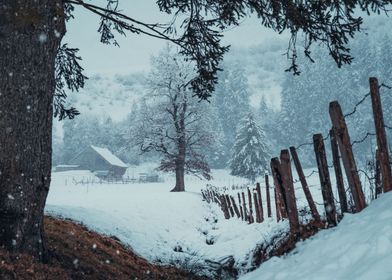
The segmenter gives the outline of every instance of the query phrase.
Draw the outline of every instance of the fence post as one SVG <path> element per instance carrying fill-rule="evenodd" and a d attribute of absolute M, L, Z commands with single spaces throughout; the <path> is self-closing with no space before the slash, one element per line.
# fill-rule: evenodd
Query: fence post
<path fill-rule="evenodd" d="M 376 149 L 376 156 L 375 173 L 375 198 L 377 199 L 378 197 L 382 192 L 381 173 L 380 161 L 379 158 L 380 158 L 379 149 Z"/>
<path fill-rule="evenodd" d="M 344 183 L 341 166 L 340 162 L 338 146 L 336 138 L 335 130 L 331 128 L 330 133 L 330 137 L 331 147 L 333 159 L 333 164 L 335 173 L 336 181 L 338 192 L 340 205 L 342 214 L 348 212 L 348 208 L 346 192 L 345 193 Z"/>
<path fill-rule="evenodd" d="M 300 226 L 297 207 L 292 174 L 290 159 L 290 155 L 288 150 L 282 150 L 280 155 L 281 167 L 281 172 L 284 190 L 286 205 L 287 212 L 289 220 L 291 233 L 294 235 L 298 234 L 300 230 Z"/>
<path fill-rule="evenodd" d="M 254 205 L 255 205 L 256 219 L 256 223 L 260 223 L 262 222 L 260 216 L 260 208 L 258 206 L 259 201 L 258 200 L 257 193 L 253 193 Z"/>
<path fill-rule="evenodd" d="M 297 152 L 294 146 L 290 147 L 290 152 L 300 180 L 302 187 L 303 190 L 314 219 L 317 223 L 321 222 L 320 216 L 318 212 L 317 208 L 314 202 L 312 195 L 310 191 L 303 171 L 302 166 L 297 153 Z"/>
<path fill-rule="evenodd" d="M 242 199 L 243 205 L 244 217 L 245 221 L 248 221 L 249 219 L 248 215 L 247 211 L 248 212 L 246 207 L 246 203 L 245 196 L 244 192 L 242 192 Z"/>
<path fill-rule="evenodd" d="M 392 180 L 391 169 L 389 159 L 388 147 L 383 114 L 378 82 L 377 78 L 371 77 L 369 80 L 370 85 L 370 89 L 372 104 L 375 126 L 377 138 L 377 143 L 379 151 L 380 167 L 382 175 L 382 183 L 384 192 L 392 191 Z"/>
<path fill-rule="evenodd" d="M 274 158 L 272 159 L 271 160 L 271 168 L 275 186 L 275 199 L 277 210 L 277 217 L 278 221 L 281 219 L 287 218 L 286 205 L 284 191 L 283 185 L 282 181 L 281 170 L 280 171 L 281 166 L 280 162 L 278 158 Z"/>
<path fill-rule="evenodd" d="M 340 106 L 337 101 L 334 101 L 329 104 L 329 112 L 338 143 L 339 148 L 348 181 L 352 194 L 355 206 L 355 212 L 359 212 L 363 210 L 366 206 L 365 198 L 358 173 L 356 164 L 346 123 Z"/>
<path fill-rule="evenodd" d="M 256 189 L 258 202 L 257 206 L 259 210 L 260 219 L 260 223 L 264 221 L 263 205 L 262 200 L 261 192 L 261 188 L 259 183 L 256 184 Z"/>
<path fill-rule="evenodd" d="M 235 214 L 234 213 L 233 207 L 232 207 L 230 199 L 228 194 L 225 195 L 227 205 L 230 213 L 232 218 L 233 217 L 234 217 Z"/>
<path fill-rule="evenodd" d="M 223 196 L 225 195 L 221 195 L 220 198 L 221 202 L 221 206 L 222 210 L 224 213 L 224 215 L 225 219 L 229 219 L 230 218 L 230 214 L 229 213 L 228 208 L 225 197 Z"/>
<path fill-rule="evenodd" d="M 230 195 L 230 199 L 232 203 L 234 210 L 238 218 L 242 217 L 241 216 L 238 208 L 233 197 L 231 196 Z"/>
<path fill-rule="evenodd" d="M 336 210 L 334 200 L 330 178 L 325 148 L 322 134 L 313 134 L 314 149 L 316 157 L 321 186 L 322 194 L 324 202 L 325 209 L 328 226 L 337 226 L 337 221 Z"/>
<path fill-rule="evenodd" d="M 253 211 L 252 207 L 253 209 L 252 204 L 252 198 L 251 193 L 249 188 L 247 189 L 248 193 L 249 211 L 249 221 L 250 225 L 252 223 L 254 223 Z"/>
<path fill-rule="evenodd" d="M 269 178 L 268 174 L 265 174 L 266 193 L 267 207 L 267 214 L 268 218 L 270 218 L 272 217 L 271 206 L 270 193 Z"/>
<path fill-rule="evenodd" d="M 237 193 L 238 197 L 240 211 L 241 219 L 244 220 L 244 215 L 243 208 L 241 202 L 241 197 L 239 192 Z"/>

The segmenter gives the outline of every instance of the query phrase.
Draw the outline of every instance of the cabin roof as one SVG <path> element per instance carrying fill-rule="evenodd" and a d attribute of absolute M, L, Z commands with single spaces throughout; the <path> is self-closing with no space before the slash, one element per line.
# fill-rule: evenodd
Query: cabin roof
<path fill-rule="evenodd" d="M 124 167 L 124 168 L 128 167 L 126 164 L 113 154 L 107 149 L 106 148 L 102 148 L 91 145 L 91 148 L 95 151 L 103 158 L 109 163 L 112 165 L 120 167 Z"/>

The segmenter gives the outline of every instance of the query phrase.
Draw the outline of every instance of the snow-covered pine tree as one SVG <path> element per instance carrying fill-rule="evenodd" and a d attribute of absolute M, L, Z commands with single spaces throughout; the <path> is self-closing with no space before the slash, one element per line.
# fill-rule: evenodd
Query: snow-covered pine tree
<path fill-rule="evenodd" d="M 241 121 L 238 127 L 232 157 L 230 161 L 231 175 L 239 176 L 250 179 L 253 182 L 260 176 L 266 172 L 269 159 L 269 150 L 263 129 L 255 122 L 253 115 L 249 112 Z"/>

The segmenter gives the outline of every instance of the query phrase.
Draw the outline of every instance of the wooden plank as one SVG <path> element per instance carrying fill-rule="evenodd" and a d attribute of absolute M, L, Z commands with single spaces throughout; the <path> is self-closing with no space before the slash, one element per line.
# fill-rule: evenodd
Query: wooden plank
<path fill-rule="evenodd" d="M 286 204 L 282 179 L 281 172 L 280 170 L 281 166 L 280 162 L 278 158 L 272 158 L 271 161 L 271 169 L 274 180 L 275 188 L 275 196 L 276 206 L 278 210 L 277 213 L 277 220 L 283 219 L 287 218 Z"/>
<path fill-rule="evenodd" d="M 257 183 L 256 186 L 257 197 L 258 203 L 257 205 L 259 214 L 260 214 L 260 223 L 264 221 L 263 204 L 262 202 L 261 187 L 259 183 Z"/>
<path fill-rule="evenodd" d="M 239 219 L 241 216 L 239 210 L 233 197 L 231 195 L 230 197 L 231 203 L 234 209 L 234 211 Z"/>
<path fill-rule="evenodd" d="M 339 148 L 343 164 L 347 178 L 350 189 L 351 190 L 354 202 L 354 212 L 360 212 L 366 207 L 365 196 L 364 196 L 354 156 L 352 149 L 351 142 L 346 123 L 340 106 L 337 101 L 332 101 L 329 106 L 329 112 L 338 143 Z"/>
<path fill-rule="evenodd" d="M 320 134 L 313 135 L 314 148 L 318 169 L 321 187 L 327 221 L 327 224 L 329 227 L 337 225 L 337 217 L 333 194 L 332 189 L 327 160 L 323 138 L 324 137 Z"/>
<path fill-rule="evenodd" d="M 221 208 L 224 214 L 225 219 L 229 219 L 230 217 L 229 211 L 228 208 L 225 197 L 223 196 L 225 195 L 221 195 L 220 198 L 221 204 Z"/>
<path fill-rule="evenodd" d="M 298 175 L 306 198 L 310 209 L 314 220 L 318 223 L 321 222 L 321 219 L 311 193 L 309 189 L 307 181 L 302 168 L 302 167 L 296 150 L 294 146 L 290 147 L 290 152 Z"/>
<path fill-rule="evenodd" d="M 334 129 L 330 129 L 330 138 L 334 169 L 335 173 L 336 183 L 338 191 L 340 205 L 342 214 L 345 213 L 349 212 L 348 207 L 347 198 L 344 185 L 343 175 L 341 167 L 339 155 L 338 144 L 336 139 L 336 135 Z"/>
<path fill-rule="evenodd" d="M 228 208 L 232 218 L 233 217 L 234 217 L 235 214 L 234 213 L 233 207 L 232 207 L 230 199 L 228 194 L 226 194 L 225 197 Z"/>
<path fill-rule="evenodd" d="M 377 148 L 376 150 L 376 156 L 375 163 L 376 161 L 375 168 L 375 199 L 377 199 L 382 192 L 383 191 L 381 179 L 381 175 L 380 158 L 379 150 Z"/>
<path fill-rule="evenodd" d="M 244 220 L 244 214 L 242 205 L 241 201 L 241 197 L 240 193 L 237 193 L 238 197 L 239 206 L 240 210 L 241 219 Z"/>
<path fill-rule="evenodd" d="M 374 120 L 377 138 L 377 144 L 379 152 L 380 169 L 382 176 L 382 183 L 384 192 L 392 191 L 392 177 L 390 163 L 388 148 L 387 138 L 386 136 L 384 120 L 381 101 L 379 90 L 379 86 L 377 78 L 371 77 L 369 80 Z"/>
<path fill-rule="evenodd" d="M 249 220 L 248 211 L 246 207 L 245 193 L 243 191 L 242 194 L 242 199 L 243 205 L 244 217 L 245 221 L 248 221 Z"/>
<path fill-rule="evenodd" d="M 258 203 L 259 203 L 257 195 L 257 193 L 253 193 L 254 205 L 255 205 L 256 219 L 256 223 L 261 223 L 260 210 L 258 206 L 257 208 Z"/>
<path fill-rule="evenodd" d="M 248 203 L 249 211 L 249 220 L 248 218 L 249 223 L 254 223 L 253 211 L 252 202 L 252 198 L 251 193 L 249 188 L 247 188 L 248 194 L 248 201 L 249 205 Z"/>
<path fill-rule="evenodd" d="M 265 174 L 266 193 L 267 207 L 267 214 L 268 218 L 271 218 L 272 216 L 271 206 L 270 191 L 269 178 L 268 174 Z"/>
<path fill-rule="evenodd" d="M 300 225 L 299 220 L 295 194 L 292 173 L 290 159 L 290 155 L 288 150 L 282 150 L 280 156 L 281 168 L 281 172 L 284 190 L 285 199 L 287 212 L 289 220 L 290 226 L 290 230 L 291 234 L 295 235 L 299 233 L 300 229 Z"/>

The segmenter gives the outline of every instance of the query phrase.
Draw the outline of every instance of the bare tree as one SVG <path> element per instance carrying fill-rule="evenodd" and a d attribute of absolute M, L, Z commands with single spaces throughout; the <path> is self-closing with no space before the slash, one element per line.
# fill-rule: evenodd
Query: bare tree
<path fill-rule="evenodd" d="M 213 134 L 206 129 L 208 127 L 205 123 L 207 116 L 205 108 L 209 104 L 201 104 L 192 96 L 193 94 L 188 85 L 195 73 L 189 62 L 185 62 L 181 57 L 176 56 L 174 52 L 167 48 L 157 57 L 153 59 L 153 68 L 149 78 L 148 85 L 150 93 L 145 98 L 147 106 L 141 117 L 142 121 L 137 132 L 137 142 L 143 152 L 155 151 L 161 154 L 162 158 L 159 169 L 166 172 L 175 172 L 176 176 L 176 184 L 172 191 L 180 192 L 185 190 L 184 175 L 188 173 L 202 176 L 210 180 L 210 169 L 201 150 L 212 144 L 213 139 Z"/>

